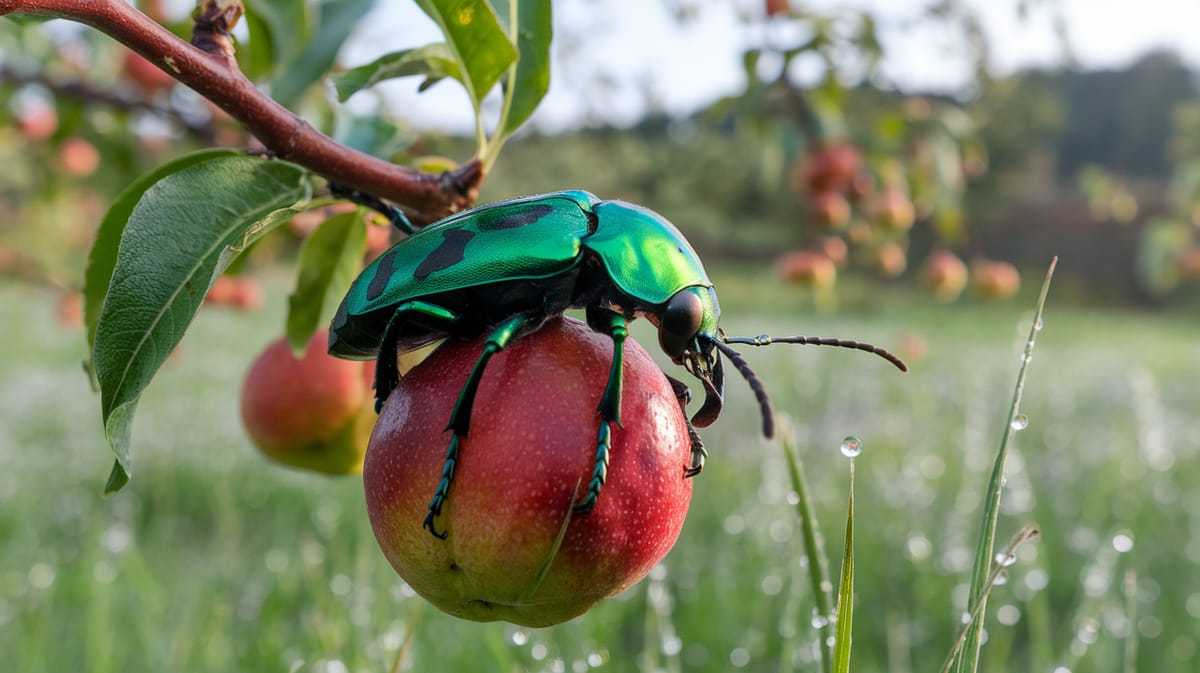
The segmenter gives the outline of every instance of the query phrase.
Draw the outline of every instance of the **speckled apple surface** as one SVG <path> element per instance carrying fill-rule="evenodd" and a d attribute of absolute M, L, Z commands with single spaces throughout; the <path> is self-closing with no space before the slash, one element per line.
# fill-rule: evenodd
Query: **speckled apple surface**
<path fill-rule="evenodd" d="M 670 549 L 679 535 L 691 497 L 692 483 L 683 474 L 691 459 L 686 421 L 665 375 L 642 347 L 629 338 L 625 343 L 622 428 L 614 427 L 608 479 L 592 512 L 572 514 L 572 504 L 583 497 L 593 469 L 598 429 L 597 407 L 612 360 L 612 340 L 574 319 L 555 319 L 492 357 L 481 382 L 455 476 L 437 526 L 449 534 L 443 541 L 421 527 L 441 474 L 450 435 L 445 428 L 460 389 L 483 346 L 483 340 L 448 343 L 406 375 L 384 405 L 371 438 L 364 467 L 364 487 L 370 521 L 385 556 L 400 575 L 422 596 L 448 613 L 479 621 L 504 620 L 527 626 L 548 626 L 580 615 L 597 602 L 635 585 Z M 561 547 L 553 554 L 554 543 L 567 517 L 571 517 Z M 552 564 L 539 583 L 537 578 L 548 560 Z"/>

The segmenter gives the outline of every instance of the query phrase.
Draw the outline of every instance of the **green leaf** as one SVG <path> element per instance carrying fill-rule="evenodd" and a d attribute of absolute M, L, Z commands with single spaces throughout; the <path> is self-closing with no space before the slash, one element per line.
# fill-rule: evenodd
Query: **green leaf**
<path fill-rule="evenodd" d="M 513 62 L 517 59 L 517 51 L 506 34 L 487 0 L 417 0 L 417 4 L 436 22 L 445 37 L 447 45 L 465 76 L 461 79 L 477 111 L 480 102 L 495 85 Z"/>
<path fill-rule="evenodd" d="M 324 222 L 305 240 L 299 256 L 299 268 L 295 289 L 289 297 L 286 331 L 291 348 L 299 354 L 303 352 L 322 319 L 327 306 L 334 305 L 347 291 L 361 268 L 366 241 L 366 225 L 360 210 L 334 215 Z"/>
<path fill-rule="evenodd" d="M 417 75 L 425 76 L 427 81 L 435 81 L 448 77 L 462 81 L 462 72 L 449 47 L 444 43 L 434 43 L 417 48 L 402 50 L 383 55 L 371 63 L 356 67 L 330 77 L 337 93 L 338 100 L 343 103 L 354 94 L 387 79 Z"/>
<path fill-rule="evenodd" d="M 550 46 L 552 38 L 551 0 L 510 0 L 517 2 L 517 20 L 515 40 L 519 54 L 515 69 L 507 85 L 512 87 L 511 101 L 506 118 L 500 131 L 501 137 L 510 135 L 530 117 L 548 91 L 550 80 Z"/>
<path fill-rule="evenodd" d="M 854 517 L 854 463 L 852 458 L 850 466 L 849 500 L 837 605 L 836 639 L 833 657 L 833 672 L 838 673 L 849 673 L 852 641 L 853 603 L 854 569 L 854 547 L 853 543 L 854 531 L 853 523 Z"/>
<path fill-rule="evenodd" d="M 292 164 L 243 156 L 213 158 L 168 175 L 146 190 L 132 211 L 121 237 L 116 261 L 96 329 L 94 351 L 95 375 L 100 387 L 102 416 L 108 441 L 116 459 L 105 492 L 117 491 L 128 481 L 131 428 L 134 410 L 142 392 L 181 339 L 213 282 L 235 256 L 267 230 L 296 211 L 295 204 L 308 201 L 311 190 L 306 170 Z"/>
<path fill-rule="evenodd" d="M 1014 429 L 1014 423 L 1019 412 L 1025 382 L 1037 336 L 1042 328 L 1042 314 L 1058 258 L 1054 257 L 1049 264 L 1036 305 L 1033 319 L 1024 348 L 1007 419 L 1003 427 L 1000 443 L 989 481 L 982 509 L 980 527 L 971 580 L 968 604 L 969 612 L 982 614 L 986 607 L 989 580 L 994 561 L 993 553 L 1002 493 L 1005 479 L 1004 475 L 1010 440 Z M 971 621 L 966 630 L 962 648 L 956 661 L 958 673 L 975 673 L 978 669 L 982 636 L 982 621 Z"/>
<path fill-rule="evenodd" d="M 818 629 L 820 660 L 819 672 L 828 673 L 832 670 L 832 649 L 829 645 L 833 638 L 831 619 L 833 612 L 832 589 L 829 581 L 828 559 L 818 521 L 802 463 L 798 456 L 790 422 L 786 417 L 780 416 L 780 434 L 793 490 L 796 494 L 796 510 L 802 533 L 807 561 L 805 565 L 816 605 L 816 616 L 821 618 L 813 626 Z"/>
<path fill-rule="evenodd" d="M 314 83 L 320 79 L 331 67 L 339 51 L 357 22 L 370 10 L 373 4 L 371 0 L 327 0 L 319 5 L 315 32 L 304 48 L 284 65 L 281 76 L 271 84 L 271 96 L 282 105 L 290 106 Z"/>
<path fill-rule="evenodd" d="M 117 259 L 121 237 L 132 212 L 146 191 L 166 177 L 196 164 L 220 158 L 242 156 L 241 152 L 229 149 L 213 149 L 201 151 L 178 158 L 142 176 L 124 190 L 115 200 L 100 223 L 95 241 L 90 251 L 84 277 L 83 298 L 83 309 L 89 354 L 94 347 L 97 324 Z M 93 368 L 90 354 L 85 365 L 90 372 Z"/>
<path fill-rule="evenodd" d="M 238 50 L 240 60 L 247 75 L 253 78 L 267 74 L 275 67 L 295 57 L 307 42 L 310 34 L 310 25 L 306 2 L 302 0 L 248 0 L 244 3 L 246 20 L 249 33 L 248 48 Z"/>

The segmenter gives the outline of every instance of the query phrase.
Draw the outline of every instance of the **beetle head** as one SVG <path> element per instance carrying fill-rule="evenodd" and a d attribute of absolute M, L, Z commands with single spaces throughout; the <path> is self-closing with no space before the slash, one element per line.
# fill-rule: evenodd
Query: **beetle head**
<path fill-rule="evenodd" d="M 704 427 L 716 420 L 723 406 L 724 378 L 722 364 L 719 353 L 714 351 L 714 343 L 719 340 L 717 324 L 719 309 L 714 289 L 708 286 L 692 286 L 680 290 L 673 295 L 655 317 L 659 331 L 660 346 L 675 364 L 681 365 L 700 381 L 705 391 L 704 403 L 691 420 L 695 426 Z"/>
<path fill-rule="evenodd" d="M 768 438 L 773 436 L 773 409 L 768 395 L 761 381 L 745 359 L 728 345 L 717 324 L 719 309 L 714 289 L 706 286 L 692 286 L 676 292 L 656 316 L 661 346 L 665 353 L 699 380 L 705 391 L 704 403 L 691 419 L 696 427 L 706 427 L 716 420 L 723 408 L 724 381 L 722 354 L 726 356 L 748 383 L 755 395 L 761 409 L 763 433 Z"/>

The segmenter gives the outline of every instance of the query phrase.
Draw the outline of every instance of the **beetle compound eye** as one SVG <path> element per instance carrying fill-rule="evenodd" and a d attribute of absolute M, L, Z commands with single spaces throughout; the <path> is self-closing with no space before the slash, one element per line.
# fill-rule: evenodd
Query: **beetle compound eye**
<path fill-rule="evenodd" d="M 661 348 L 671 357 L 676 358 L 683 354 L 699 329 L 704 316 L 704 307 L 699 297 L 695 294 L 683 289 L 670 298 L 661 316 L 659 332 Z"/>

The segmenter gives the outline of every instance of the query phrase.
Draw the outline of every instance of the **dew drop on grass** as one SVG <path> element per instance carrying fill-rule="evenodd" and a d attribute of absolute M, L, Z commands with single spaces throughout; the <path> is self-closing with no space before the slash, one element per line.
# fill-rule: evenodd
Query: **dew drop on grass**
<path fill-rule="evenodd" d="M 863 445 L 861 440 L 857 437 L 852 435 L 844 438 L 840 446 L 840 450 L 843 455 L 849 458 L 854 458 L 860 456 L 863 450 Z"/>
<path fill-rule="evenodd" d="M 1027 416 L 1023 414 L 1016 414 L 1010 422 L 1010 427 L 1014 430 L 1022 430 L 1028 427 L 1029 420 Z"/>
<path fill-rule="evenodd" d="M 1115 551 L 1121 553 L 1125 553 L 1131 551 L 1134 545 L 1134 540 L 1130 534 L 1123 532 L 1115 535 L 1112 540 L 1112 545 Z"/>
<path fill-rule="evenodd" d="M 815 608 L 814 607 L 811 622 L 813 628 L 818 629 L 823 628 L 829 624 L 829 619 Z"/>
<path fill-rule="evenodd" d="M 1040 331 L 1043 329 L 1044 325 L 1043 319 L 1039 317 L 1035 322 L 1033 327 L 1035 331 Z"/>
<path fill-rule="evenodd" d="M 995 554 L 994 560 L 996 564 L 1002 567 L 1009 567 L 1015 564 L 1017 559 L 1014 554 L 1000 552 Z"/>

